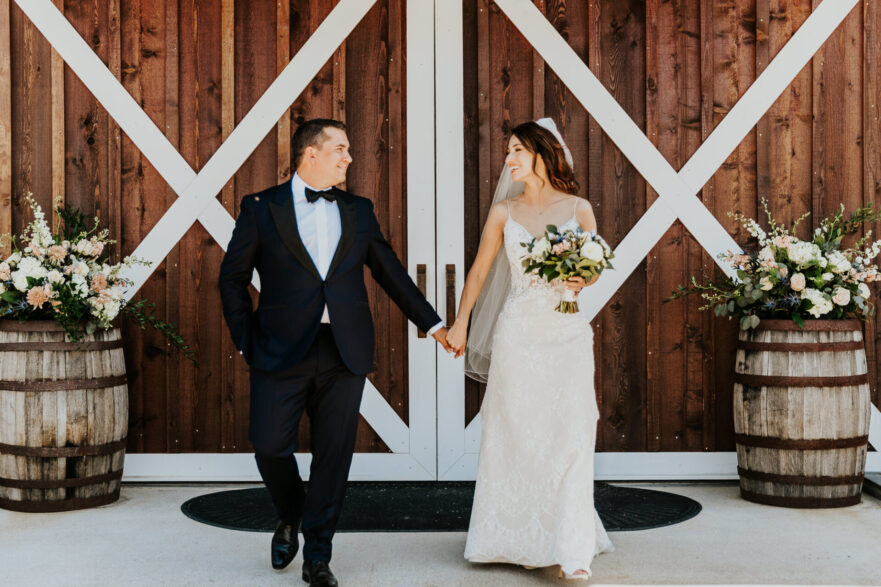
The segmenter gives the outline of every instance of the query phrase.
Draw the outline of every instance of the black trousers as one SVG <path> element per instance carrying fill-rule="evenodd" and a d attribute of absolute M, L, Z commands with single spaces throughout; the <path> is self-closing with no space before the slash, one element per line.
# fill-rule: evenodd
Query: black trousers
<path fill-rule="evenodd" d="M 301 524 L 304 538 L 303 556 L 305 560 L 330 561 L 332 553 L 332 540 L 341 510 L 356 438 L 359 409 L 366 376 L 351 373 L 341 359 L 328 324 L 322 324 L 316 339 L 304 359 L 291 370 L 280 372 L 269 372 L 251 369 L 251 412 L 249 437 L 254 446 L 257 465 L 281 520 L 296 527 Z M 309 417 L 311 427 L 310 446 L 312 457 L 308 493 L 304 488 L 293 453 L 297 450 L 299 422 L 305 409 Z"/>

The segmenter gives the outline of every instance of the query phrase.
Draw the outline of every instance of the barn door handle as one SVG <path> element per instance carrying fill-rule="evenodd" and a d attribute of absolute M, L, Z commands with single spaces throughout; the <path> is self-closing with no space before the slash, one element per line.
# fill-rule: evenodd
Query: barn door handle
<path fill-rule="evenodd" d="M 455 319 L 456 307 L 456 266 L 453 264 L 446 264 L 446 324 L 447 328 L 451 328 Z"/>
<path fill-rule="evenodd" d="M 426 292 L 426 288 L 427 278 L 426 276 L 427 268 L 426 264 L 417 264 L 417 278 L 416 283 L 419 290 L 425 298 Z M 417 338 L 426 338 L 426 332 L 417 329 Z"/>

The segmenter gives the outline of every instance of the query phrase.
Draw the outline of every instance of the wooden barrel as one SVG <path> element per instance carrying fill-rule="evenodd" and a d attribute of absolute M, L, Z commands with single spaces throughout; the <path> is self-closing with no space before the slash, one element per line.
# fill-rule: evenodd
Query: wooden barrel
<path fill-rule="evenodd" d="M 867 450 L 870 409 L 870 390 L 861 324 L 859 320 L 811 320 L 801 329 L 790 320 L 763 320 L 756 330 L 740 331 L 734 380 L 734 426 L 742 497 L 752 502 L 787 507 L 812 508 L 849 506 L 860 502 Z"/>
<path fill-rule="evenodd" d="M 64 332 L 52 321 L 19 322 L 0 319 L 0 508 L 28 512 L 66 511 L 103 505 L 118 500 L 128 425 L 128 394 L 121 337 L 118 329 L 99 331 L 77 343 L 66 342 Z"/>

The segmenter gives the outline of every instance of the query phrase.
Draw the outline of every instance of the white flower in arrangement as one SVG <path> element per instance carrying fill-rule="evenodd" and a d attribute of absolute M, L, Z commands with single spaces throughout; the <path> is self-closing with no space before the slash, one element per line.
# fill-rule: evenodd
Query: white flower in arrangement
<path fill-rule="evenodd" d="M 830 272 L 825 272 L 821 275 L 821 279 L 828 282 L 834 279 L 834 274 Z"/>
<path fill-rule="evenodd" d="M 6 259 L 6 263 L 10 266 L 16 266 L 20 261 L 22 257 L 19 252 L 15 252 Z"/>
<path fill-rule="evenodd" d="M 604 256 L 604 251 L 602 246 L 600 243 L 593 241 L 588 241 L 582 246 L 580 251 L 582 256 L 592 261 L 597 262 L 601 261 Z"/>
<path fill-rule="evenodd" d="M 859 283 L 857 290 L 858 295 L 866 300 L 870 295 L 870 290 L 868 286 L 864 283 Z"/>
<path fill-rule="evenodd" d="M 840 306 L 845 306 L 849 304 L 851 299 L 851 294 L 849 290 L 842 287 L 838 287 L 835 291 L 832 297 L 832 301 L 836 304 Z"/>
<path fill-rule="evenodd" d="M 822 256 L 819 246 L 810 242 L 800 241 L 791 245 L 787 248 L 789 260 L 799 266 L 806 265 L 818 259 L 821 259 L 821 266 L 825 266 L 825 260 Z"/>
<path fill-rule="evenodd" d="M 550 251 L 551 247 L 550 241 L 547 238 L 543 237 L 537 240 L 536 240 L 532 250 L 531 255 L 533 258 L 538 259 L 542 258 L 546 253 Z"/>
<path fill-rule="evenodd" d="M 770 247 L 771 246 L 765 246 L 760 250 L 758 255 L 759 261 L 768 264 L 773 263 L 775 260 L 774 253 Z"/>
<path fill-rule="evenodd" d="M 806 311 L 816 318 L 817 318 L 833 310 L 833 305 L 831 301 L 825 298 L 822 292 L 813 288 L 805 288 L 801 295 L 802 299 L 805 299 L 811 302 L 812 307 Z"/>
<path fill-rule="evenodd" d="M 838 273 L 843 273 L 849 271 L 851 268 L 851 264 L 844 254 L 839 251 L 835 250 L 828 253 L 826 257 L 830 265 L 833 272 Z"/>
<path fill-rule="evenodd" d="M 790 282 L 790 286 L 792 290 L 798 292 L 804 290 L 806 285 L 806 280 L 804 274 L 800 273 L 796 273 L 791 276 Z"/>
<path fill-rule="evenodd" d="M 770 278 L 765 276 L 760 279 L 760 289 L 764 291 L 769 291 L 773 289 L 774 285 Z"/>
<path fill-rule="evenodd" d="M 873 259 L 878 256 L 879 252 L 881 252 L 881 240 L 874 242 L 871 246 L 866 248 L 863 252 L 864 258 L 864 263 L 867 263 Z"/>
<path fill-rule="evenodd" d="M 51 269 L 47 274 L 47 278 L 49 282 L 53 284 L 60 283 L 64 281 L 64 276 L 61 272 L 56 269 Z"/>
<path fill-rule="evenodd" d="M 767 241 L 767 235 L 757 222 L 749 218 L 745 225 L 749 233 L 754 237 L 758 239 L 759 243 L 764 245 Z"/>

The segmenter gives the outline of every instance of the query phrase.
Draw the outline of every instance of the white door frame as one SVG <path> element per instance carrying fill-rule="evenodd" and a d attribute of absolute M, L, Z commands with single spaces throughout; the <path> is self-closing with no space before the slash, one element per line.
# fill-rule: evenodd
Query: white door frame
<path fill-rule="evenodd" d="M 860 0 L 825 1 L 818 6 L 677 174 L 668 162 L 558 32 L 530 0 L 494 0 L 498 6 L 656 192 L 658 197 L 615 250 L 615 271 L 609 271 L 590 289 L 591 297 L 580 306 L 593 319 L 678 218 L 727 275 L 733 270 L 720 262 L 719 253 L 742 250 L 696 195 Z M 462 30 L 462 4 L 436 1 L 436 72 L 438 132 L 437 166 L 446 194 L 464 194 L 464 137 L 461 130 L 463 117 Z M 463 363 L 438 358 L 438 478 L 442 480 L 466 480 L 475 478 L 480 437 L 480 414 L 465 427 Z M 600 479 L 736 478 L 736 459 L 733 452 L 649 452 L 641 453 L 597 453 L 596 476 Z M 445 229 L 438 233 L 438 265 L 455 260 L 459 277 L 464 252 L 463 201 L 452 205 L 448 197 L 438 204 L 438 221 Z M 869 442 L 881 449 L 881 412 L 873 405 Z M 881 453 L 870 453 L 867 470 L 881 470 Z"/>
<path fill-rule="evenodd" d="M 134 251 L 133 255 L 152 261 L 151 267 L 136 266 L 127 276 L 135 283 L 126 293 L 130 300 L 197 219 L 223 248 L 231 238 L 234 220 L 215 197 L 254 150 L 377 0 L 341 0 L 204 166 L 197 174 L 50 0 L 14 0 L 22 10 L 179 197 Z M 433 299 L 435 258 L 434 221 L 434 4 L 418 0 L 407 0 L 407 58 L 408 208 L 408 271 L 415 277 L 417 263 L 425 263 L 428 298 Z M 409 324 L 409 427 L 369 381 L 366 386 L 360 412 L 393 453 L 355 453 L 350 478 L 354 480 L 427 480 L 436 479 L 436 342 L 431 338 L 418 338 L 416 327 Z M 260 480 L 252 457 L 248 454 L 132 454 L 128 455 L 125 480 L 181 481 L 190 480 Z M 305 478 L 308 474 L 310 455 L 297 455 Z M 256 273 L 253 284 L 259 289 Z"/>

